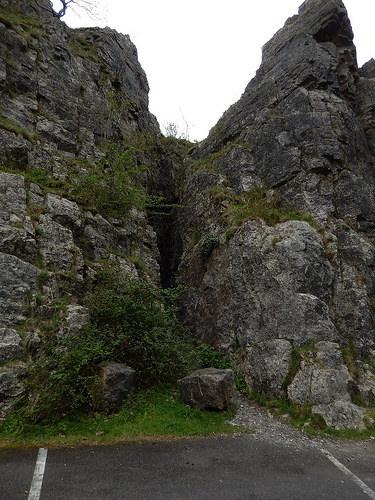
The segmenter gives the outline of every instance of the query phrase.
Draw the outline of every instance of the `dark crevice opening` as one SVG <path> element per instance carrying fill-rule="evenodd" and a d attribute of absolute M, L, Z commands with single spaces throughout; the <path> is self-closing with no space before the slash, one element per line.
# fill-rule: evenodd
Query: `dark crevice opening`
<path fill-rule="evenodd" d="M 149 219 L 157 235 L 157 241 L 160 257 L 160 280 L 162 288 L 172 288 L 176 286 L 176 276 L 181 258 L 183 245 L 179 230 L 178 219 L 178 209 L 173 207 L 163 206 L 161 211 L 149 211 Z M 179 200 L 167 200 L 172 205 L 177 204 Z"/>

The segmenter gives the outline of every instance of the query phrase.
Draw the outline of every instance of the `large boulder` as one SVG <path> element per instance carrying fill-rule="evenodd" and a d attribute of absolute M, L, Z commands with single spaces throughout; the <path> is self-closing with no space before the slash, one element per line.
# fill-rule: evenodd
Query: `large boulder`
<path fill-rule="evenodd" d="M 184 402 L 189 405 L 199 409 L 216 410 L 224 410 L 228 408 L 234 395 L 235 390 L 234 377 L 233 371 L 229 369 L 204 368 L 196 371 L 178 381 L 181 397 Z"/>
<path fill-rule="evenodd" d="M 131 368 L 124 364 L 111 362 L 102 364 L 99 368 L 100 386 L 100 391 L 98 395 L 99 403 L 103 405 L 108 412 L 113 412 L 119 410 L 127 397 L 134 390 L 135 371 Z"/>

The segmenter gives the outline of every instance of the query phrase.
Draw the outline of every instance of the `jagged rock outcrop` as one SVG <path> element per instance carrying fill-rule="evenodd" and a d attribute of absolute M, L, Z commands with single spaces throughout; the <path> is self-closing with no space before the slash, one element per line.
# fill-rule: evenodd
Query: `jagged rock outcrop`
<path fill-rule="evenodd" d="M 187 321 L 199 337 L 234 354 L 252 388 L 271 397 L 286 396 L 287 384 L 292 401 L 297 389 L 305 395 L 302 403 L 314 405 L 329 403 L 316 400 L 309 387 L 311 376 L 326 369 L 301 366 L 299 373 L 288 373 L 287 365 L 292 366 L 292 354 L 307 345 L 312 353 L 320 345 L 337 345 L 351 352 L 356 367 L 361 357 L 375 366 L 374 304 L 375 262 L 374 233 L 375 212 L 374 129 L 374 60 L 358 70 L 352 30 L 345 7 L 341 0 L 306 0 L 300 9 L 264 47 L 262 65 L 238 102 L 227 111 L 205 140 L 197 146 L 186 163 L 186 177 L 182 196 L 185 207 L 181 219 L 184 248 L 179 279 L 190 286 L 184 301 L 184 313 Z M 342 363 L 334 378 L 342 388 L 336 392 L 333 381 L 329 411 L 322 411 L 331 425 L 336 419 L 332 416 L 343 401 L 350 401 L 348 384 L 352 376 Z M 353 426 L 358 428 L 362 413 L 348 411 L 347 421 L 336 425 L 347 428 L 353 415 Z M 217 241 L 208 257 L 202 258 L 202 250 L 208 239 Z M 351 384 L 358 386 L 358 377 L 354 372 Z M 319 375 L 318 389 L 324 392 L 323 383 Z"/>
<path fill-rule="evenodd" d="M 43 338 L 38 323 L 39 316 L 44 321 L 57 314 L 61 323 L 56 334 L 62 336 L 76 334 L 87 320 L 87 313 L 79 303 L 103 262 L 115 262 L 132 278 L 143 277 L 155 284 L 159 283 L 159 254 L 156 235 L 143 210 L 131 207 L 124 213 L 99 208 L 95 192 L 86 191 L 86 200 L 82 201 L 73 193 L 79 183 L 97 174 L 97 165 L 104 165 L 105 173 L 111 169 L 111 161 L 106 159 L 117 147 L 121 149 L 146 134 L 161 135 L 156 119 L 148 110 L 148 85 L 146 77 L 138 61 L 136 49 L 128 37 L 108 28 L 72 30 L 51 15 L 49 0 L 0 0 L 0 332 L 0 415 L 10 408 L 22 391 L 25 368 L 20 369 L 16 360 L 31 361 Z M 135 154 L 131 158 L 133 171 L 141 161 Z M 144 185 L 146 181 L 140 167 L 140 184 Z M 106 181 L 104 175 L 97 183 Z"/>

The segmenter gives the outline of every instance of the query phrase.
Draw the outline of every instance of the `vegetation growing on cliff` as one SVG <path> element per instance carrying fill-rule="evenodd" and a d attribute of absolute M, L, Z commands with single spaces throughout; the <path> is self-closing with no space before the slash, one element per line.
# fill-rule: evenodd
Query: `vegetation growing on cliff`
<path fill-rule="evenodd" d="M 52 335 L 46 338 L 39 358 L 32 364 L 29 385 L 30 399 L 25 402 L 24 414 L 30 421 L 52 421 L 60 419 L 63 415 L 98 409 L 99 402 L 96 398 L 96 390 L 98 381 L 97 368 L 100 363 L 107 360 L 125 363 L 136 370 L 138 385 L 145 387 L 157 384 L 174 382 L 195 364 L 194 346 L 185 328 L 178 322 L 174 303 L 177 291 L 169 290 L 161 290 L 141 281 L 129 281 L 116 269 L 109 268 L 98 276 L 98 282 L 86 300 L 91 314 L 91 323 L 76 336 L 58 337 Z"/>
<path fill-rule="evenodd" d="M 245 222 L 249 220 L 262 219 L 267 224 L 272 226 L 278 223 L 294 220 L 305 221 L 317 229 L 317 224 L 312 216 L 306 213 L 287 208 L 283 204 L 280 195 L 261 186 L 255 186 L 249 191 L 237 196 L 232 196 L 231 204 L 226 210 L 224 214 L 229 226 L 228 235 L 230 236 L 239 227 Z"/>

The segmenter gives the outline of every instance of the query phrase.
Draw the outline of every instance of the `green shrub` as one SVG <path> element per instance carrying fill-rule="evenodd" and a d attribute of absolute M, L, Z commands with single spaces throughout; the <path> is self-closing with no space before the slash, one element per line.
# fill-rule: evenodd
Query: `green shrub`
<path fill-rule="evenodd" d="M 219 369 L 232 369 L 232 365 L 231 361 L 228 356 L 219 351 L 215 349 L 211 346 L 207 344 L 201 344 L 197 350 L 199 359 L 199 363 L 201 368 L 206 368 L 211 367 Z"/>
<path fill-rule="evenodd" d="M 60 419 L 63 415 L 100 409 L 100 401 L 96 400 L 98 379 L 97 374 L 98 364 L 104 361 L 124 362 L 136 370 L 138 385 L 143 386 L 174 382 L 195 365 L 194 346 L 186 330 L 178 322 L 174 303 L 177 292 L 173 290 L 165 291 L 154 287 L 142 281 L 130 281 L 120 276 L 117 269 L 104 271 L 95 289 L 87 301 L 91 315 L 91 323 L 76 336 L 61 338 L 51 337 L 45 340 L 42 356 L 32 365 L 30 376 L 29 389 L 31 396 L 24 412 L 27 418 L 32 421 L 52 421 Z"/>
<path fill-rule="evenodd" d="M 69 194 L 79 203 L 89 208 L 109 216 L 118 217 L 125 216 L 132 207 L 143 209 L 147 201 L 147 197 L 144 189 L 140 186 L 137 178 L 146 170 L 144 166 L 138 166 L 137 150 L 130 146 L 121 151 L 111 145 L 107 151 L 105 159 L 98 164 L 89 165 L 87 169 L 87 173 L 80 172 L 78 176 L 74 170 L 71 171 L 71 184 L 69 187 Z"/>
<path fill-rule="evenodd" d="M 216 236 L 212 235 L 206 235 L 203 239 L 200 246 L 200 255 L 203 261 L 205 262 L 208 260 L 212 253 L 215 248 L 219 247 L 220 243 L 220 241 Z"/>

